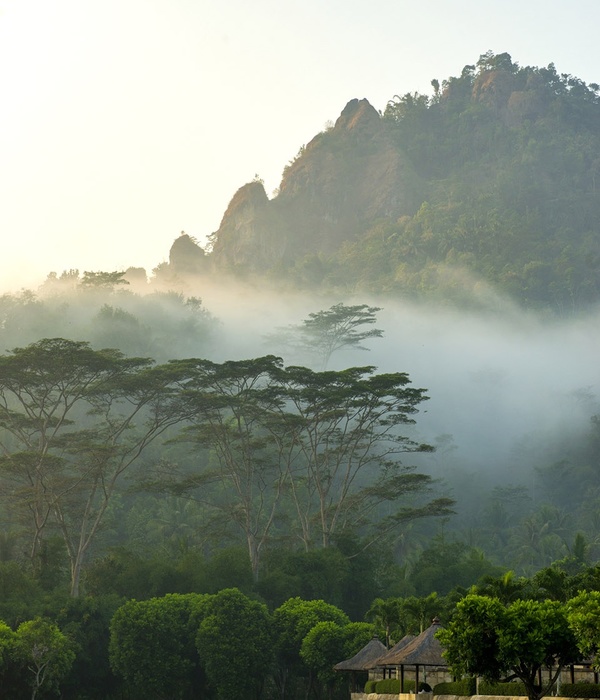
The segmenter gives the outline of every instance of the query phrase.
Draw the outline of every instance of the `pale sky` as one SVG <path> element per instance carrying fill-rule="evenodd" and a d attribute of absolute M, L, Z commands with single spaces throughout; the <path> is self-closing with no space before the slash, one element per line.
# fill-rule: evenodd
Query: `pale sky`
<path fill-rule="evenodd" d="M 380 111 L 395 94 L 417 91 L 431 93 L 430 81 L 456 75 L 486 51 L 508 52 L 518 64 L 544 66 L 553 61 L 558 71 L 572 74 L 587 82 L 600 82 L 600 1 L 589 0 L 217 0 L 0 0 L 0 291 L 38 286 L 50 271 L 69 269 L 114 271 L 133 265 L 151 269 L 168 258 L 170 245 L 183 229 L 200 240 L 217 229 L 234 191 L 259 174 L 269 195 L 279 184 L 283 167 L 329 120 L 334 121 L 350 98 L 366 98 Z"/>

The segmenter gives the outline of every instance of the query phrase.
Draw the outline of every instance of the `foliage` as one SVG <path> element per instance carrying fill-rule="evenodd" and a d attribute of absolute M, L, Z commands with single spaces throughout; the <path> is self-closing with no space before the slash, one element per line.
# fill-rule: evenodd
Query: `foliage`
<path fill-rule="evenodd" d="M 126 685 L 133 697 L 145 698 L 149 695 L 157 699 L 185 698 L 193 689 L 197 689 L 200 681 L 199 660 L 195 645 L 195 637 L 199 620 L 197 615 L 205 599 L 197 594 L 182 595 L 171 594 L 166 596 L 145 601 L 128 601 L 115 612 L 110 625 L 110 662 L 114 672 L 124 679 Z"/>
<path fill-rule="evenodd" d="M 588 698 L 596 698 L 600 697 L 600 684 L 594 683 L 587 683 L 581 682 L 579 683 L 561 683 L 560 688 L 560 695 L 563 697 Z"/>
<path fill-rule="evenodd" d="M 451 682 L 444 682 L 436 684 L 433 688 L 433 695 L 446 695 L 471 696 L 476 694 L 476 678 L 468 676 L 460 680 Z"/>
<path fill-rule="evenodd" d="M 488 682 L 484 680 L 479 682 L 478 694 L 482 695 L 505 696 L 522 696 L 526 694 L 523 683 L 517 682 L 507 682 L 503 683 L 499 682 Z"/>
<path fill-rule="evenodd" d="M 205 600 L 196 638 L 196 644 L 201 664 L 206 675 L 208 685 L 216 690 L 217 700 L 226 700 L 235 697 L 245 700 L 261 699 L 266 676 L 271 664 L 272 648 L 270 618 L 264 605 L 245 596 L 237 589 L 225 589 Z"/>
<path fill-rule="evenodd" d="M 14 638 L 12 653 L 17 662 L 22 664 L 23 671 L 32 690 L 32 700 L 36 698 L 42 689 L 57 688 L 60 682 L 67 674 L 75 658 L 72 642 L 61 632 L 57 625 L 49 621 L 38 617 L 20 624 L 16 631 Z"/>
<path fill-rule="evenodd" d="M 64 273 L 59 277 L 49 278 L 37 293 L 27 290 L 14 294 L 0 295 L 0 336 L 4 348 L 22 347 L 45 337 L 60 337 L 72 340 L 87 339 L 94 348 L 113 347 L 130 356 L 150 356 L 161 362 L 178 357 L 196 355 L 200 350 L 206 351 L 215 335 L 217 322 L 196 297 L 187 297 L 180 293 L 152 291 L 146 294 L 136 292 L 134 286 L 82 288 L 76 270 L 74 276 Z"/>
<path fill-rule="evenodd" d="M 585 658 L 594 660 L 594 665 L 598 668 L 600 657 L 600 591 L 581 591 L 577 596 L 568 601 L 567 606 L 569 625 L 576 635 L 579 649 Z"/>
<path fill-rule="evenodd" d="M 300 656 L 306 665 L 316 676 L 319 682 L 326 687 L 332 687 L 336 685 L 343 685 L 345 681 L 340 674 L 333 671 L 333 666 L 345 657 L 345 635 L 343 627 L 331 621 L 316 624 L 306 635 L 302 641 L 300 652 Z"/>
<path fill-rule="evenodd" d="M 75 598 L 62 596 L 55 599 L 46 609 L 46 614 L 50 616 L 73 643 L 76 656 L 70 671 L 61 684 L 63 697 L 84 700 L 116 694 L 119 689 L 120 682 L 110 669 L 109 656 L 110 622 L 117 608 L 123 604 L 123 600 L 115 596 L 91 596 Z"/>
<path fill-rule="evenodd" d="M 331 622 L 343 627 L 349 623 L 349 618 L 342 610 L 321 600 L 306 601 L 296 597 L 288 600 L 276 609 L 273 613 L 273 624 L 276 674 L 274 679 L 283 698 L 286 694 L 289 682 L 293 677 L 300 678 L 308 673 L 308 669 L 301 656 L 301 652 L 303 641 L 312 628 L 321 622 Z"/>
<path fill-rule="evenodd" d="M 5 671 L 6 667 L 9 662 L 15 639 L 15 635 L 13 631 L 4 621 L 0 620 L 0 675 Z"/>
<path fill-rule="evenodd" d="M 367 350 L 362 344 L 364 340 L 383 337 L 383 331 L 376 328 L 362 330 L 362 326 L 369 326 L 376 323 L 376 313 L 382 309 L 362 304 L 349 306 L 343 303 L 337 303 L 327 310 L 311 313 L 298 325 L 293 325 L 280 329 L 278 333 L 268 337 L 270 344 L 281 344 L 296 351 L 303 351 L 318 358 L 322 369 L 326 369 L 333 354 L 346 346 L 354 349 Z"/>
<path fill-rule="evenodd" d="M 580 656 L 575 637 L 569 626 L 565 607 L 556 601 L 545 601 L 517 600 L 506 607 L 497 599 L 469 594 L 459 602 L 451 623 L 436 634 L 445 648 L 445 656 L 455 675 L 479 675 L 490 681 L 497 681 L 510 674 L 519 679 L 523 684 L 530 700 L 537 700 L 547 694 L 554 684 L 563 665 L 579 660 Z M 538 671 L 543 667 L 550 669 L 549 680 L 540 687 L 537 680 Z"/>
<path fill-rule="evenodd" d="M 174 386 L 183 376 L 184 367 L 176 363 L 166 366 L 152 367 L 153 360 L 145 358 L 126 358 L 117 350 L 93 350 L 88 343 L 52 338 L 38 341 L 0 357 L 0 426 L 4 431 L 4 455 L 0 461 L 2 481 L 11 491 L 11 505 L 28 518 L 31 535 L 30 558 L 33 565 L 37 565 L 47 528 L 52 522 L 63 539 L 70 562 L 72 595 L 78 595 L 81 572 L 85 556 L 96 536 L 118 481 L 124 473 L 141 455 L 150 443 L 182 418 L 175 410 L 173 403 Z"/>
<path fill-rule="evenodd" d="M 485 576 L 496 576 L 503 570 L 499 567 L 494 565 L 485 555 L 482 551 L 458 541 L 449 541 L 443 537 L 436 536 L 431 539 L 427 547 L 421 552 L 415 565 L 411 581 L 418 596 L 426 596 L 430 591 L 435 591 L 441 595 L 446 595 L 455 587 L 467 587 Z"/>
<path fill-rule="evenodd" d="M 377 681 L 375 685 L 375 692 L 378 694 L 396 694 L 400 693 L 400 680 L 395 678 L 390 678 Z M 404 688 L 405 692 L 409 692 L 414 689 L 414 681 L 412 681 L 412 689 L 410 686 L 410 681 L 405 681 Z"/>

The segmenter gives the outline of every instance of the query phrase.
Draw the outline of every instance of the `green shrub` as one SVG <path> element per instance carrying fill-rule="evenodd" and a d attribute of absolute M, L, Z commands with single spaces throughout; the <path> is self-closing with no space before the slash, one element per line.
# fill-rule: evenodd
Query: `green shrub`
<path fill-rule="evenodd" d="M 364 690 L 365 694 L 373 693 L 384 694 L 398 694 L 400 691 L 400 680 L 396 678 L 388 678 L 390 679 L 376 680 L 369 680 L 365 683 Z M 414 692 L 415 684 L 414 680 L 404 680 L 404 693 Z M 421 682 L 419 684 L 419 689 L 427 690 L 429 686 L 425 683 Z"/>
<path fill-rule="evenodd" d="M 561 684 L 560 689 L 560 695 L 565 697 L 582 698 L 600 698 L 600 684 L 585 682 L 580 682 L 573 684 Z"/>
<path fill-rule="evenodd" d="M 479 684 L 479 695 L 512 696 L 523 696 L 527 695 L 523 684 L 519 682 L 501 683 L 494 683 L 481 680 Z"/>
<path fill-rule="evenodd" d="M 446 695 L 471 696 L 476 694 L 476 679 L 473 677 L 466 677 L 458 681 L 452 682 L 445 682 L 437 684 L 433 689 L 434 695 Z"/>
<path fill-rule="evenodd" d="M 400 691 L 400 680 L 395 678 L 391 678 L 378 681 L 376 685 L 375 692 L 379 694 L 398 694 Z M 405 681 L 405 692 L 407 691 Z"/>

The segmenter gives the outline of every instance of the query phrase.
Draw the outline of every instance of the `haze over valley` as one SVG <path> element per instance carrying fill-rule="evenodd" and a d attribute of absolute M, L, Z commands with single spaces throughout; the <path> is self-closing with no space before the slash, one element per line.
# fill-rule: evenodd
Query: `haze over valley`
<path fill-rule="evenodd" d="M 365 100 L 350 100 L 337 119 L 312 138 L 285 167 L 280 187 L 269 199 L 258 176 L 236 191 L 207 247 L 183 231 L 173 242 L 167 259 L 149 271 L 132 263 L 121 271 L 56 270 L 37 288 L 3 295 L 0 306 L 2 343 L 7 352 L 53 336 L 90 343 L 92 348 L 117 348 L 128 356 L 149 357 L 160 363 L 196 357 L 216 363 L 239 362 L 267 355 L 281 356 L 283 364 L 339 371 L 352 366 L 372 366 L 376 373 L 404 372 L 427 397 L 404 432 L 416 444 L 431 444 L 436 450 L 404 455 L 401 462 L 435 478 L 431 493 L 455 501 L 454 515 L 414 523 L 414 542 L 404 533 L 405 547 L 414 560 L 441 527 L 465 546 L 476 546 L 495 563 L 526 572 L 566 555 L 578 531 L 596 552 L 594 475 L 598 467 L 598 369 L 600 280 L 599 197 L 595 186 L 596 166 L 586 147 L 600 144 L 598 125 L 599 87 L 554 69 L 518 65 L 508 54 L 485 53 L 458 76 L 432 82 L 433 93 L 395 96 L 381 115 Z M 303 344 L 280 344 L 277 334 L 341 303 L 343 308 L 370 306 L 380 336 L 340 347 L 326 362 L 302 351 Z M 524 554 L 518 530 L 537 520 L 547 531 L 545 545 Z M 485 534 L 485 522 L 498 507 L 513 515 L 503 526 L 502 548 L 493 533 Z M 157 444 L 145 463 L 151 471 L 164 459 Z M 182 453 L 173 461 L 176 469 L 198 470 Z M 564 518 L 559 530 L 553 531 L 551 519 Z"/>

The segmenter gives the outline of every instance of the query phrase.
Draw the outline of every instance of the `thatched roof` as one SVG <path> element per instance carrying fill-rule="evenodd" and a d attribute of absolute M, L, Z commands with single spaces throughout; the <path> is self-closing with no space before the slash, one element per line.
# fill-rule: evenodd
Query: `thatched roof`
<path fill-rule="evenodd" d="M 385 646 L 376 636 L 354 656 L 335 665 L 333 670 L 340 671 L 363 671 L 375 667 L 375 662 L 381 655 L 387 651 Z"/>
<path fill-rule="evenodd" d="M 434 635 L 442 627 L 436 617 L 431 626 L 424 631 L 401 649 L 394 653 L 390 650 L 384 657 L 380 658 L 377 665 L 393 666 L 414 665 L 447 666 L 447 663 L 442 655 L 443 648 L 440 643 Z"/>
<path fill-rule="evenodd" d="M 403 638 L 388 650 L 374 663 L 373 667 L 378 666 L 387 665 L 388 663 L 386 660 L 388 657 L 395 658 L 397 654 L 416 638 L 414 635 L 405 635 Z"/>

